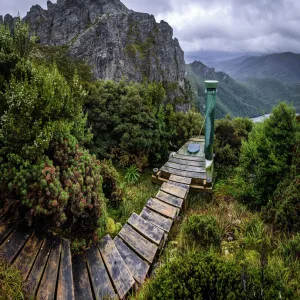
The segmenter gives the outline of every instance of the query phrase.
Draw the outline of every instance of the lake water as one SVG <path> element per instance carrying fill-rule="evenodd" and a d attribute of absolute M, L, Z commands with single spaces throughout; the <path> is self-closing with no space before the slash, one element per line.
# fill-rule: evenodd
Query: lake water
<path fill-rule="evenodd" d="M 250 119 L 253 120 L 254 123 L 258 123 L 263 121 L 269 117 L 270 115 L 271 114 L 266 114 L 258 117 L 252 118 Z M 298 116 L 299 116 L 299 113 L 295 114 Z"/>

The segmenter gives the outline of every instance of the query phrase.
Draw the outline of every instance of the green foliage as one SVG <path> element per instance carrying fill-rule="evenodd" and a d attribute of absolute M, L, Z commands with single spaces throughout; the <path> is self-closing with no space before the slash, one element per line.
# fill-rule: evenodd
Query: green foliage
<path fill-rule="evenodd" d="M 236 262 L 224 259 L 213 253 L 201 253 L 190 253 L 182 257 L 176 258 L 164 265 L 158 272 L 156 276 L 148 285 L 143 295 L 143 299 L 245 299 L 277 299 L 282 297 L 282 299 L 292 299 L 291 292 L 277 277 L 271 270 L 267 270 L 262 279 L 259 269 L 252 267 L 242 267 Z"/>
<path fill-rule="evenodd" d="M 89 114 L 89 124 L 91 125 L 94 136 L 91 150 L 101 158 L 112 158 L 118 161 L 121 166 L 129 166 L 133 164 L 137 165 L 140 170 L 149 164 L 149 159 L 154 162 L 160 159 L 162 155 L 166 155 L 167 150 L 166 143 L 163 137 L 165 133 L 161 102 L 164 100 L 158 98 L 164 96 L 160 86 L 149 85 L 149 90 L 143 85 L 122 82 L 118 83 L 110 81 L 104 82 L 99 81 L 94 84 L 89 84 L 89 94 L 86 103 L 86 110 Z"/>
<path fill-rule="evenodd" d="M 204 120 L 200 113 L 192 110 L 188 111 L 187 113 L 178 111 L 174 111 L 172 105 L 168 104 L 165 110 L 166 126 L 168 135 L 171 143 L 175 149 L 180 147 L 190 138 L 195 135 L 199 135 L 200 131 L 202 125 Z"/>
<path fill-rule="evenodd" d="M 277 228 L 289 232 L 296 232 L 300 230 L 300 148 L 298 143 L 295 147 L 293 153 L 293 161 L 292 165 L 290 169 L 290 173 L 283 181 L 279 183 L 275 191 L 273 196 L 266 207 L 263 211 L 263 215 L 265 220 L 273 224 Z"/>
<path fill-rule="evenodd" d="M 300 261 L 300 233 L 297 233 L 293 238 L 286 243 L 282 245 L 282 249 L 281 250 L 285 258 L 290 261 L 292 260 L 296 260 Z"/>
<path fill-rule="evenodd" d="M 202 246 L 200 247 L 208 248 L 212 246 L 219 247 L 221 242 L 221 231 L 218 225 L 215 217 L 210 215 L 204 215 L 194 214 L 189 216 L 187 220 L 183 226 L 183 232 L 184 238 L 188 241 L 192 242 L 193 240 L 196 244 Z"/>
<path fill-rule="evenodd" d="M 273 111 L 269 119 L 263 123 L 255 126 L 249 135 L 248 141 L 243 141 L 242 146 L 240 160 L 238 171 L 237 182 L 242 185 L 239 187 L 240 199 L 252 207 L 258 207 L 265 206 L 268 202 L 268 198 L 272 196 L 278 185 L 288 174 L 292 163 L 293 151 L 297 141 L 299 133 L 299 126 L 296 121 L 295 110 L 291 107 L 284 103 L 280 103 Z"/>
<path fill-rule="evenodd" d="M 215 130 L 214 150 L 215 156 L 215 164 L 218 177 L 227 177 L 230 170 L 237 166 L 239 161 L 240 152 L 243 140 L 247 140 L 249 132 L 251 131 L 253 126 L 253 122 L 249 119 L 237 118 L 233 119 L 227 118 L 216 121 Z"/>
<path fill-rule="evenodd" d="M 55 65 L 48 68 L 42 65 L 37 66 L 25 56 L 28 55 L 27 44 L 27 27 L 21 24 L 16 27 L 13 38 L 16 44 L 12 46 L 18 57 L 24 56 L 17 63 L 12 71 L 4 92 L 1 105 L 5 108 L 2 112 L 0 123 L 0 187 L 2 194 L 22 203 L 15 215 L 26 219 L 28 225 L 35 225 L 43 231 L 45 227 L 62 230 L 66 235 L 73 233 L 72 238 L 76 238 L 89 240 L 97 238 L 96 231 L 104 233 L 106 229 L 106 213 L 105 200 L 102 190 L 102 178 L 100 172 L 100 162 L 86 150 L 81 147 L 92 138 L 86 125 L 86 118 L 82 109 L 83 100 L 86 94 L 81 85 L 76 72 L 70 86 Z"/>
<path fill-rule="evenodd" d="M 110 160 L 105 160 L 101 162 L 100 167 L 100 173 L 103 179 L 103 185 L 102 183 L 103 190 L 104 196 L 105 194 L 106 199 L 108 199 L 108 205 L 115 208 L 119 208 L 123 201 L 124 195 L 124 193 L 121 187 L 119 176 L 119 174 L 115 168 Z"/>
<path fill-rule="evenodd" d="M 128 168 L 127 168 L 125 176 L 125 180 L 130 184 L 136 184 L 139 180 L 140 176 L 139 169 L 134 165 L 133 165 Z"/>
<path fill-rule="evenodd" d="M 24 282 L 23 281 L 21 274 L 15 267 L 11 266 L 1 257 L 1 252 L 0 255 L 0 296 L 1 300 L 9 300 L 13 299 L 16 300 L 27 299 L 26 291 Z"/>

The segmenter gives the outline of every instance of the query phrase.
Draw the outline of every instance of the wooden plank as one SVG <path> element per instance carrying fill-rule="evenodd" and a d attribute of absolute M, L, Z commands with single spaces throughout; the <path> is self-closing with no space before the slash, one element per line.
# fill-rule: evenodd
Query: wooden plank
<path fill-rule="evenodd" d="M 187 189 L 180 187 L 178 187 L 168 183 L 164 183 L 161 187 L 161 190 L 165 192 L 178 197 L 183 199 L 186 198 L 188 191 Z"/>
<path fill-rule="evenodd" d="M 56 299 L 61 300 L 72 300 L 75 298 L 74 295 L 73 276 L 72 269 L 71 253 L 70 246 L 70 241 L 68 240 L 63 239 L 62 241 L 61 260 L 59 272 L 58 284 L 57 289 L 57 295 Z"/>
<path fill-rule="evenodd" d="M 148 221 L 152 223 L 163 230 L 168 233 L 170 231 L 173 221 L 173 220 L 160 215 L 147 207 L 144 207 L 140 215 L 143 218 Z"/>
<path fill-rule="evenodd" d="M 171 175 L 172 174 L 177 175 L 194 179 L 199 179 L 203 180 L 206 179 L 206 173 L 201 173 L 189 172 L 175 169 L 163 166 L 160 170 L 163 172 L 165 172 Z"/>
<path fill-rule="evenodd" d="M 177 208 L 159 200 L 154 198 L 150 198 L 146 204 L 147 207 L 153 210 L 162 215 L 173 219 L 178 215 L 179 211 Z"/>
<path fill-rule="evenodd" d="M 61 249 L 61 245 L 62 241 L 60 237 L 56 236 L 55 236 L 53 240 L 52 248 L 50 254 L 41 282 L 39 286 L 36 298 L 38 300 L 43 299 L 41 300 L 50 299 L 55 299 L 56 286 L 57 282 L 59 268 Z"/>
<path fill-rule="evenodd" d="M 2 220 L 0 223 L 0 245 L 4 242 L 8 235 L 11 233 L 14 228 L 14 226 L 8 223 L 7 220 Z"/>
<path fill-rule="evenodd" d="M 201 173 L 205 173 L 206 171 L 206 169 L 202 167 L 191 166 L 178 164 L 172 162 L 168 162 L 163 166 L 179 170 L 191 172 Z"/>
<path fill-rule="evenodd" d="M 181 187 L 185 189 L 189 190 L 190 186 L 191 185 L 188 185 L 176 182 L 169 180 L 166 182 L 175 186 Z"/>
<path fill-rule="evenodd" d="M 108 297 L 115 298 L 116 296 L 115 292 L 106 269 L 98 248 L 95 244 L 87 250 L 85 252 L 86 259 L 91 280 L 92 286 L 96 299 L 103 299 Z"/>
<path fill-rule="evenodd" d="M 192 184 L 191 183 L 191 178 L 183 177 L 175 175 L 171 175 L 169 179 L 172 181 L 188 185 Z"/>
<path fill-rule="evenodd" d="M 172 156 L 174 158 L 182 159 L 183 160 L 196 161 L 205 162 L 205 158 L 201 156 L 195 156 L 189 155 L 179 154 L 177 153 Z"/>
<path fill-rule="evenodd" d="M 120 298 L 123 299 L 127 293 L 133 286 L 135 282 L 134 278 L 131 275 L 128 270 L 126 265 L 116 247 L 113 241 L 109 235 L 104 236 L 98 244 L 99 249 L 107 269 Z"/>
<path fill-rule="evenodd" d="M 172 156 L 169 160 L 169 162 L 171 162 L 182 165 L 187 165 L 192 166 L 205 168 L 206 166 L 206 165 L 205 161 L 196 161 L 190 160 L 180 159 L 173 157 Z"/>
<path fill-rule="evenodd" d="M 135 213 L 133 213 L 130 217 L 127 222 L 129 224 L 137 231 L 145 237 L 152 242 L 153 242 L 159 246 L 161 243 L 164 235 L 164 231 Z"/>
<path fill-rule="evenodd" d="M 131 274 L 138 283 L 142 284 L 144 281 L 149 271 L 150 267 L 151 266 L 147 263 L 134 252 L 117 236 L 114 240 L 115 245 L 126 265 Z"/>
<path fill-rule="evenodd" d="M 151 264 L 153 261 L 155 257 L 158 247 L 154 244 L 149 241 L 141 235 L 130 226 L 127 224 L 125 224 L 119 233 L 119 237 L 132 249 L 137 253 L 143 258 Z"/>
<path fill-rule="evenodd" d="M 34 298 L 37 289 L 40 281 L 42 277 L 43 272 L 46 266 L 48 258 L 51 252 L 51 248 L 53 243 L 53 237 L 54 236 L 51 235 L 47 236 L 42 245 L 32 269 L 27 280 L 27 284 L 26 285 L 31 296 Z"/>
<path fill-rule="evenodd" d="M 10 263 L 12 263 L 14 259 L 25 244 L 29 238 L 32 233 L 33 232 L 27 233 L 25 233 L 18 230 L 15 230 L 5 241 L 0 247 L 0 251 L 5 259 Z"/>
<path fill-rule="evenodd" d="M 179 208 L 181 208 L 183 203 L 183 199 L 166 193 L 162 191 L 159 191 L 157 195 L 156 194 L 156 198 L 166 203 L 176 207 Z"/>
<path fill-rule="evenodd" d="M 43 242 L 43 238 L 39 235 L 37 235 L 34 233 L 27 242 L 25 246 L 14 262 L 14 266 L 18 269 L 19 269 L 22 275 L 24 281 L 27 277 L 28 276 L 32 266 L 38 254 L 40 249 Z"/>
<path fill-rule="evenodd" d="M 204 142 L 205 141 L 205 137 L 203 136 L 199 137 L 201 138 L 197 137 L 193 137 L 189 139 L 189 141 L 200 142 Z"/>
<path fill-rule="evenodd" d="M 75 299 L 78 300 L 93 300 L 93 297 L 89 279 L 88 272 L 84 256 L 81 254 L 77 254 L 72 257 L 73 278 Z"/>

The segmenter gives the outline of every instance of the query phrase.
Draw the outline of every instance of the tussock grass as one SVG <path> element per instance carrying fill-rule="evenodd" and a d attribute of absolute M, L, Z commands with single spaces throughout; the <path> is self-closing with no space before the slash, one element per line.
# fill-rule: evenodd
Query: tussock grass
<path fill-rule="evenodd" d="M 15 268 L 9 265 L 5 260 L 0 253 L 0 299 L 3 300 L 10 300 L 29 299 L 26 294 L 25 287 L 20 272 Z"/>

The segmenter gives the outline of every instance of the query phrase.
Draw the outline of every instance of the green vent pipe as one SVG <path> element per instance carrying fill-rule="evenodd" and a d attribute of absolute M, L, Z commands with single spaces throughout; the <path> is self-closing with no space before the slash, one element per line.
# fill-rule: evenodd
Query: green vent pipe
<path fill-rule="evenodd" d="M 209 81 L 205 81 L 206 93 L 207 97 L 206 102 L 206 106 L 205 117 L 206 115 L 205 124 L 205 158 L 208 160 L 213 160 L 213 153 L 214 131 L 214 122 L 215 116 L 216 96 L 218 84 L 218 81 L 207 80 Z"/>

